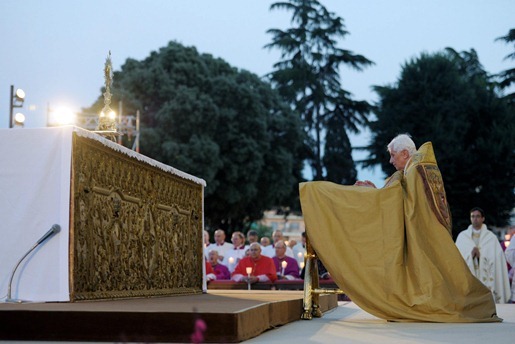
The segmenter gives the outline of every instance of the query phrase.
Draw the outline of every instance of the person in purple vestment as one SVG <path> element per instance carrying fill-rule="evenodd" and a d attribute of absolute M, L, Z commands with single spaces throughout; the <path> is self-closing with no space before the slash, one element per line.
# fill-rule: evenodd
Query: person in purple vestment
<path fill-rule="evenodd" d="M 275 255 L 272 259 L 276 268 L 278 279 L 289 280 L 299 279 L 299 266 L 296 259 L 290 257 L 286 255 L 286 244 L 281 239 L 275 243 Z"/>
<path fill-rule="evenodd" d="M 209 261 L 213 270 L 214 275 L 216 276 L 216 280 L 229 280 L 231 277 L 229 270 L 226 266 L 220 263 L 219 262 L 219 255 L 217 250 L 211 250 L 209 253 Z"/>

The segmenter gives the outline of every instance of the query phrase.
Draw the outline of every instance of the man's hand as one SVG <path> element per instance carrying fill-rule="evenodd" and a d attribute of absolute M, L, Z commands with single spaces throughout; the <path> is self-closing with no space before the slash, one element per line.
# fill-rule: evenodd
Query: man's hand
<path fill-rule="evenodd" d="M 368 180 L 364 180 L 366 181 L 356 181 L 355 186 L 362 186 L 366 187 L 377 188 L 375 185 L 375 184 Z"/>
<path fill-rule="evenodd" d="M 246 276 L 242 278 L 242 282 L 247 283 L 251 282 L 249 283 L 251 284 L 255 283 L 259 281 L 258 277 L 254 276 L 249 276 L 251 277 Z"/>
<path fill-rule="evenodd" d="M 472 259 L 480 259 L 480 252 L 478 247 L 474 247 L 471 252 Z"/>

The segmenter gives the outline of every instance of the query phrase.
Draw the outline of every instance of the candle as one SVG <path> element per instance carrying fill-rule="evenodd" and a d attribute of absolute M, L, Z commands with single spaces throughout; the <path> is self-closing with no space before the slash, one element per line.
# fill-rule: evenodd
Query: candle
<path fill-rule="evenodd" d="M 288 264 L 286 261 L 284 261 L 281 263 L 282 269 L 282 274 L 284 277 L 284 271 Z"/>
<path fill-rule="evenodd" d="M 303 269 L 305 265 L 305 263 L 303 262 L 300 263 L 300 268 Z"/>
<path fill-rule="evenodd" d="M 246 271 L 248 275 L 248 290 L 251 290 L 250 285 L 250 276 L 252 272 L 252 267 L 246 267 Z"/>

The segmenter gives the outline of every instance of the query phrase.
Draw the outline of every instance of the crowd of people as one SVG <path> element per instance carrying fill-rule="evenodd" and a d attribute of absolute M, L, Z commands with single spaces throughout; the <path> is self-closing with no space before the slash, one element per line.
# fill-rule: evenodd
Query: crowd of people
<path fill-rule="evenodd" d="M 233 233 L 231 239 L 232 244 L 225 241 L 226 235 L 222 229 L 218 229 L 214 234 L 215 242 L 211 244 L 208 231 L 204 231 L 204 252 L 206 260 L 207 281 L 218 280 L 232 280 L 236 282 L 252 283 L 261 282 L 273 282 L 277 280 L 298 280 L 304 278 L 304 257 L 306 250 L 306 239 L 304 231 L 302 235 L 302 241 L 298 243 L 294 240 L 285 241 L 282 231 L 278 230 L 273 232 L 272 239 L 265 237 L 260 238 L 255 230 L 248 231 L 247 236 L 238 231 Z M 470 210 L 471 225 L 465 230 L 460 233 L 456 241 L 457 247 L 474 276 L 490 289 L 496 303 L 515 303 L 515 282 L 511 282 L 515 271 L 515 245 L 504 247 L 494 234 L 484 225 L 485 217 L 484 212 L 479 206 Z M 319 271 L 322 279 L 331 277 L 323 265 L 319 260 Z"/>
<path fill-rule="evenodd" d="M 261 282 L 273 282 L 277 280 L 299 280 L 304 263 L 304 257 L 306 250 L 306 239 L 304 232 L 300 243 L 295 240 L 286 241 L 281 230 L 275 230 L 270 238 L 265 236 L 260 238 L 256 230 L 249 230 L 246 237 L 241 231 L 232 232 L 231 240 L 232 244 L 225 241 L 226 235 L 224 230 L 219 229 L 214 232 L 214 243 L 210 242 L 209 232 L 204 231 L 204 253 L 206 261 L 206 275 L 208 281 L 217 280 L 232 280 L 236 282 L 252 283 Z"/>

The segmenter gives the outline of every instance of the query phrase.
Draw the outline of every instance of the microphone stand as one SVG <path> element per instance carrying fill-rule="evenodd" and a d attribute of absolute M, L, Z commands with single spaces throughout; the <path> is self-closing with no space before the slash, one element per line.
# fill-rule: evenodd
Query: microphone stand
<path fill-rule="evenodd" d="M 18 299 L 13 299 L 11 296 L 11 292 L 12 282 L 16 271 L 19 266 L 24 259 L 37 247 L 47 239 L 60 231 L 60 227 L 58 224 L 54 224 L 49 231 L 34 244 L 23 256 L 17 263 L 15 267 L 12 272 L 8 286 L 8 290 L 7 297 L 5 302 L 10 303 L 22 303 L 25 301 Z"/>

